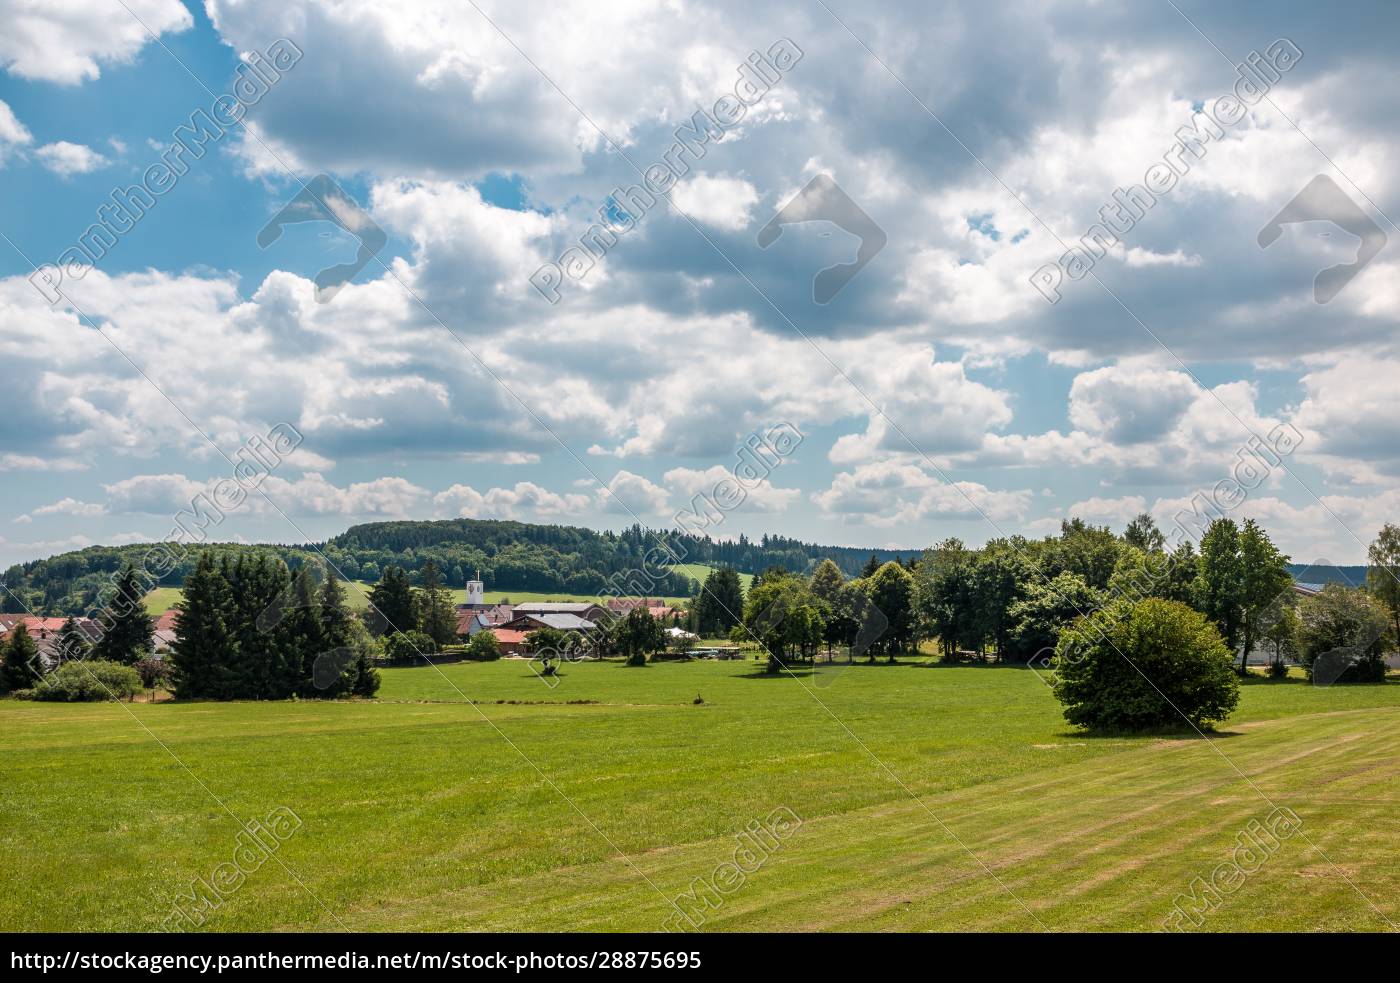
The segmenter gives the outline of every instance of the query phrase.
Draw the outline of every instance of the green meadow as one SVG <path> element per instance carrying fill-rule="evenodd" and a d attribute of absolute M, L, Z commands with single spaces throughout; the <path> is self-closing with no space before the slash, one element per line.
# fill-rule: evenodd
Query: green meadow
<path fill-rule="evenodd" d="M 1238 712 L 1209 741 L 1187 734 L 1089 738 L 1067 728 L 1047 687 L 1029 669 L 867 664 L 768 678 L 752 662 L 567 665 L 551 688 L 520 660 L 384 670 L 380 699 L 370 702 L 48 704 L 0 700 L 0 838 L 6 857 L 0 913 L 1 930 L 156 930 L 178 896 L 234 856 L 238 825 L 289 808 L 302 823 L 266 862 L 208 912 L 200 930 L 659 930 L 682 898 L 734 856 L 737 833 L 783 809 L 801 824 L 712 909 L 698 906 L 702 930 L 1150 930 L 1160 926 L 1180 895 L 1232 854 L 1238 833 L 1279 805 L 1297 812 L 1303 828 L 1204 915 L 1202 930 L 1384 930 L 1400 916 L 1400 684 L 1315 688 L 1301 681 L 1247 683 Z"/>
<path fill-rule="evenodd" d="M 488 590 L 483 593 L 486 603 L 555 601 L 597 603 L 600 598 L 595 594 L 576 594 L 564 592 L 541 592 L 506 590 Z M 145 595 L 144 603 L 148 613 L 156 616 L 174 607 L 184 596 L 180 587 L 160 587 Z M 368 595 L 374 585 L 357 581 L 346 581 L 346 603 L 352 609 L 358 611 L 368 609 Z M 450 589 L 453 604 L 461 604 L 466 602 L 465 588 Z M 680 605 L 690 603 L 688 598 L 666 597 L 668 603 Z M 745 587 L 753 575 L 740 574 L 741 578 L 746 578 Z"/>

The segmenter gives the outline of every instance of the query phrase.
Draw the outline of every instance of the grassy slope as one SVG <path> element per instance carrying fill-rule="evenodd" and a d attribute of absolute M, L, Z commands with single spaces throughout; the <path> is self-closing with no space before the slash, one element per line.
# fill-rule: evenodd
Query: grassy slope
<path fill-rule="evenodd" d="M 707 576 L 716 568 L 712 566 L 698 563 L 674 564 L 671 569 L 686 575 L 702 584 Z M 749 573 L 739 572 L 738 575 L 742 586 L 746 592 L 751 585 L 755 575 Z"/>
<path fill-rule="evenodd" d="M 1400 685 L 1317 689 L 1298 683 L 1252 685 L 1215 748 L 1201 740 L 1085 738 L 1068 732 L 1048 691 L 1028 670 L 862 666 L 798 680 L 758 676 L 752 664 L 572 665 L 550 690 L 519 661 L 507 662 L 386 670 L 382 702 L 363 704 L 53 705 L 0 701 L 0 850 L 13 859 L 0 900 L 0 929 L 151 929 L 176 890 L 231 857 L 235 822 L 134 720 L 146 724 L 242 820 L 288 805 L 306 822 L 278 854 L 320 903 L 274 862 L 262 868 L 209 921 L 213 929 L 463 929 L 531 927 L 656 930 L 670 899 L 733 855 L 736 832 L 782 805 L 804 818 L 803 827 L 708 920 L 706 929 L 1037 929 L 1021 901 L 1050 929 L 1155 928 L 1190 881 L 1230 855 L 1236 831 L 1271 808 L 1232 767 L 1237 764 L 1260 791 L 1303 816 L 1306 833 L 1389 918 L 1400 919 L 1400 820 Z M 1209 917 L 1208 929 L 1377 928 L 1381 920 L 1319 854 L 1297 836 Z"/>

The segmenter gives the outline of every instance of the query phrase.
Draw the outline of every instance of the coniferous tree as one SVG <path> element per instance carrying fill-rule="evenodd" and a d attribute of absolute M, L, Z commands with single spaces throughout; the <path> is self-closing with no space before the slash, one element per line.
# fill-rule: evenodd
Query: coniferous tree
<path fill-rule="evenodd" d="M 206 552 L 200 556 L 194 572 L 186 579 L 176 627 L 177 636 L 170 655 L 172 679 L 176 696 L 181 699 L 230 699 L 237 695 L 235 664 L 238 659 L 238 647 L 232 623 L 237 614 L 230 586 L 220 565 Z"/>
<path fill-rule="evenodd" d="M 379 644 L 370 634 L 360 618 L 351 616 L 348 622 L 348 645 L 351 655 L 343 678 L 349 694 L 363 698 L 372 698 L 378 691 L 380 684 L 380 676 L 376 663 L 380 650 Z"/>
<path fill-rule="evenodd" d="M 382 577 L 369 594 L 370 610 L 370 628 L 373 634 L 382 636 L 416 629 L 418 622 L 415 598 L 405 571 L 397 566 L 385 567 Z"/>
<path fill-rule="evenodd" d="M 297 691 L 301 676 L 300 656 L 287 643 L 287 629 L 284 623 L 292 608 L 291 575 L 281 559 L 260 555 L 239 560 L 233 571 L 233 590 L 237 610 L 236 627 L 238 642 L 238 673 L 244 696 L 257 699 L 286 699 Z"/>
<path fill-rule="evenodd" d="M 357 648 L 356 623 L 345 604 L 345 593 L 340 581 L 333 570 L 328 573 L 319 595 L 319 628 L 322 650 L 312 660 L 324 660 L 324 665 L 311 664 L 311 679 L 316 695 L 331 698 L 355 692 L 367 662 L 365 654 Z M 367 647 L 369 640 L 366 636 L 362 646 Z"/>
<path fill-rule="evenodd" d="M 432 638 L 440 646 L 456 642 L 457 619 L 449 591 L 442 586 L 440 573 L 435 563 L 429 559 L 420 573 L 421 587 L 418 606 L 419 616 L 419 629 Z"/>
<path fill-rule="evenodd" d="M 701 636 L 724 636 L 732 626 L 742 620 L 744 599 L 742 584 L 736 571 L 729 566 L 710 571 L 701 592 L 694 602 L 696 630 Z"/>
<path fill-rule="evenodd" d="M 87 655 L 91 645 L 83 632 L 79 629 L 75 619 L 71 616 L 65 620 L 58 635 L 56 649 L 60 662 L 82 659 Z"/>
<path fill-rule="evenodd" d="M 331 648 L 326 642 L 322 629 L 322 614 L 314 578 L 309 568 L 303 565 L 292 578 L 290 609 L 282 624 L 282 639 L 289 665 L 297 667 L 295 691 L 310 696 L 321 695 L 313 683 L 316 659 Z"/>
<path fill-rule="evenodd" d="M 859 576 L 860 579 L 868 579 L 876 573 L 882 565 L 876 554 L 872 553 L 864 565 Z"/>
<path fill-rule="evenodd" d="M 0 692 L 8 692 L 32 687 L 43 675 L 37 647 L 25 626 L 21 622 L 12 629 L 0 650 Z"/>
<path fill-rule="evenodd" d="M 146 657 L 151 650 L 154 627 L 153 619 L 146 613 L 144 606 L 144 592 L 139 585 L 134 568 L 129 563 L 117 579 L 114 596 L 101 616 L 102 636 L 93 647 L 92 656 L 96 659 L 132 665 Z"/>

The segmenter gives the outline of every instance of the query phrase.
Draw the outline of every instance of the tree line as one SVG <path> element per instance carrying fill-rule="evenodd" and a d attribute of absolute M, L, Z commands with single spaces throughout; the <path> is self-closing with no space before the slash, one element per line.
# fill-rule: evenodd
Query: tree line
<path fill-rule="evenodd" d="M 993 540 L 977 550 L 952 537 L 904 562 L 869 559 L 858 576 L 848 580 L 836 563 L 826 559 L 807 576 L 774 567 L 757 576 L 745 597 L 733 570 L 713 570 L 692 606 L 690 625 L 704 636 L 730 634 L 735 641 L 758 640 L 770 653 L 773 672 L 788 660 L 811 661 L 822 648 L 857 648 L 866 658 L 893 657 L 925 640 L 935 640 L 946 658 L 1024 662 L 1053 653 L 1067 628 L 1080 618 L 1117 604 L 1155 599 L 1182 605 L 1202 615 L 1242 673 L 1254 653 L 1268 654 L 1277 675 L 1293 660 L 1310 671 L 1324 654 L 1345 648 L 1349 661 L 1342 678 L 1373 681 L 1384 677 L 1384 652 L 1400 642 L 1400 530 L 1388 524 L 1373 545 L 1367 590 L 1328 583 L 1315 597 L 1296 597 L 1287 557 L 1257 521 L 1219 518 L 1209 524 L 1197 547 L 1187 540 L 1172 547 L 1149 514 L 1134 517 L 1122 534 L 1075 519 L 1063 521 L 1059 537 L 1031 541 L 1019 536 Z"/>

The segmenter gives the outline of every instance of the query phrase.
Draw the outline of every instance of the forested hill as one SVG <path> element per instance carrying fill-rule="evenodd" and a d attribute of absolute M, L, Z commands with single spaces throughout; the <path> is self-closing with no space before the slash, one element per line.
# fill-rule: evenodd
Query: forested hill
<path fill-rule="evenodd" d="M 459 587 L 479 571 L 489 589 L 589 594 L 604 592 L 615 577 L 626 583 L 661 535 L 680 562 L 732 567 L 753 574 L 775 564 L 802 573 L 829 556 L 849 575 L 855 575 L 873 553 L 883 560 L 917 556 L 921 550 L 873 550 L 825 546 L 779 537 L 718 542 L 707 537 L 650 532 L 636 526 L 616 532 L 498 520 L 457 519 L 437 521 L 391 521 L 358 525 L 318 546 L 279 544 L 246 545 L 221 543 L 185 550 L 182 560 L 159 582 L 166 586 L 181 586 L 203 549 L 236 553 L 266 553 L 279 557 L 294 569 L 306 562 L 320 562 L 319 550 L 349 579 L 375 582 L 387 565 L 398 565 L 416 573 L 430 559 L 443 570 L 449 586 Z M 53 616 L 89 610 L 112 573 L 128 562 L 139 564 L 152 549 L 152 543 L 115 547 L 97 546 L 11 567 L 4 575 L 5 587 L 19 595 L 31 610 Z M 668 596 L 689 596 L 697 586 L 682 573 L 672 573 L 644 584 L 647 593 Z M 18 608 L 21 604 L 7 595 L 0 609 Z M 655 556 L 647 567 L 655 571 Z"/>
<path fill-rule="evenodd" d="M 377 522 L 355 526 L 328 541 L 327 550 L 343 550 L 362 562 L 407 564 L 404 560 L 426 552 L 449 571 L 458 564 L 468 576 L 479 566 L 493 588 L 572 590 L 567 581 L 577 575 L 607 574 L 635 569 L 649 550 L 654 550 L 663 541 L 679 562 L 731 566 L 742 572 L 757 573 L 773 565 L 804 573 L 826 558 L 831 558 L 849 575 L 855 576 L 873 553 L 882 561 L 918 557 L 922 549 L 893 550 L 833 547 L 770 535 L 754 541 L 742 535 L 733 542 L 633 526 L 616 533 L 569 526 L 542 525 L 500 520 L 455 519 L 451 520 Z M 685 594 L 686 590 L 655 592 Z M 517 578 L 532 578 L 533 586 Z"/>
<path fill-rule="evenodd" d="M 1364 586 L 1367 581 L 1368 568 L 1364 566 L 1324 566 L 1305 564 L 1288 564 L 1288 571 L 1298 582 L 1315 584 L 1338 583 L 1353 587 Z"/>

